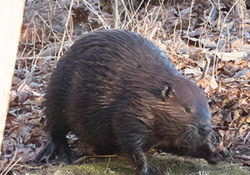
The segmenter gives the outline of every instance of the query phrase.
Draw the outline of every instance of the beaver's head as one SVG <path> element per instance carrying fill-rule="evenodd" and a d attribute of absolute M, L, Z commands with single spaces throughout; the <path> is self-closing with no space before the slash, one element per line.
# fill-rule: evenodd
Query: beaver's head
<path fill-rule="evenodd" d="M 155 84 L 151 86 L 152 91 L 157 99 L 154 105 L 151 105 L 152 113 L 154 117 L 154 127 L 156 131 L 156 136 L 160 138 L 160 140 L 166 144 L 170 144 L 177 147 L 191 147 L 200 145 L 208 141 L 212 130 L 211 123 L 211 115 L 208 104 L 207 100 L 202 89 L 193 82 L 187 79 L 179 74 L 174 74 L 171 76 L 167 75 L 167 81 L 160 80 L 160 77 L 157 77 L 161 82 L 160 84 Z"/>

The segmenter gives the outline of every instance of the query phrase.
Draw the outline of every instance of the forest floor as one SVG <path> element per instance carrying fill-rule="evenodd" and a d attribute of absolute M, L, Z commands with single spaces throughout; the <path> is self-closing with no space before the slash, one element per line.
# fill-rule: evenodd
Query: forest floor
<path fill-rule="evenodd" d="M 151 164 L 165 174 L 193 174 L 250 174 L 250 50 L 250 8 L 243 8 L 241 16 L 237 17 L 233 12 L 232 4 L 221 4 L 220 13 L 218 20 L 211 21 L 209 17 L 211 6 L 207 6 L 198 1 L 194 3 L 187 1 L 179 5 L 175 4 L 167 7 L 162 6 L 155 6 L 145 3 L 145 7 L 135 13 L 128 14 L 129 20 L 121 22 L 114 19 L 113 15 L 100 10 L 101 6 L 98 0 L 79 0 L 49 1 L 27 0 L 25 5 L 22 28 L 15 69 L 10 96 L 10 102 L 4 134 L 4 138 L 0 160 L 0 175 L 31 174 L 135 174 L 135 167 L 124 155 L 102 157 L 95 155 L 89 147 L 80 142 L 73 133 L 69 133 L 67 137 L 71 150 L 80 155 L 87 155 L 81 165 L 59 166 L 48 165 L 34 166 L 32 160 L 46 144 L 50 138 L 44 128 L 46 121 L 43 112 L 44 108 L 42 104 L 49 78 L 58 59 L 73 43 L 77 39 L 86 33 L 96 29 L 103 30 L 113 28 L 119 28 L 133 31 L 149 39 L 162 50 L 181 73 L 203 87 L 209 102 L 212 115 L 212 122 L 216 137 L 213 141 L 215 149 L 227 151 L 233 155 L 230 160 L 220 162 L 218 165 L 209 165 L 205 160 L 186 157 L 180 157 L 151 150 L 149 154 Z"/>

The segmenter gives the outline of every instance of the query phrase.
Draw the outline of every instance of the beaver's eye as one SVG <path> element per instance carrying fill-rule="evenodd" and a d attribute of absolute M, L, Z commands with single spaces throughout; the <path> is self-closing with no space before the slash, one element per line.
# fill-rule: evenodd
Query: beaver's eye
<path fill-rule="evenodd" d="M 191 109 L 189 108 L 185 108 L 185 110 L 187 113 L 191 113 Z"/>

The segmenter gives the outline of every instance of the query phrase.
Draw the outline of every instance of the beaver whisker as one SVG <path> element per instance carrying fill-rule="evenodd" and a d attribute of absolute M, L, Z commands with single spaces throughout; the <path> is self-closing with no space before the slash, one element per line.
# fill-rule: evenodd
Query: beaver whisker
<path fill-rule="evenodd" d="M 188 124 L 189 128 L 183 136 L 184 137 L 183 139 L 187 138 L 189 141 L 190 142 L 194 143 L 198 145 L 199 145 L 205 142 L 206 140 L 206 138 L 202 137 L 198 132 L 198 130 L 196 126 L 194 125 L 189 125 Z"/>
<path fill-rule="evenodd" d="M 211 137 L 211 141 L 213 144 L 217 144 L 220 143 L 221 139 L 220 135 L 215 131 L 213 129 L 210 134 L 212 138 Z"/>
<path fill-rule="evenodd" d="M 221 137 L 220 136 L 216 131 L 212 130 L 211 131 L 211 135 L 212 135 L 217 138 L 217 137 Z"/>
<path fill-rule="evenodd" d="M 179 140 L 179 142 L 181 142 L 185 144 L 189 143 L 192 139 L 194 134 L 193 130 L 194 131 L 192 128 L 190 128 L 182 134 Z"/>
<path fill-rule="evenodd" d="M 196 125 L 190 124 L 186 124 L 186 126 L 187 126 L 189 130 L 193 130 L 194 132 L 198 132 L 198 129 Z"/>
<path fill-rule="evenodd" d="M 187 138 L 190 142 L 191 141 L 193 137 L 194 133 L 192 132 L 191 131 Z"/>

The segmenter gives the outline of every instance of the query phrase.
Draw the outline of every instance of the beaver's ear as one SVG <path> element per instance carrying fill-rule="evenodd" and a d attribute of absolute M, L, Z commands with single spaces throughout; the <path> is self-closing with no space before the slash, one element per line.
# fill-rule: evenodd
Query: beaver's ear
<path fill-rule="evenodd" d="M 163 87 L 165 88 L 162 90 L 162 96 L 164 102 L 167 98 L 171 98 L 174 94 L 174 90 L 172 86 L 173 85 L 168 85 Z"/>

